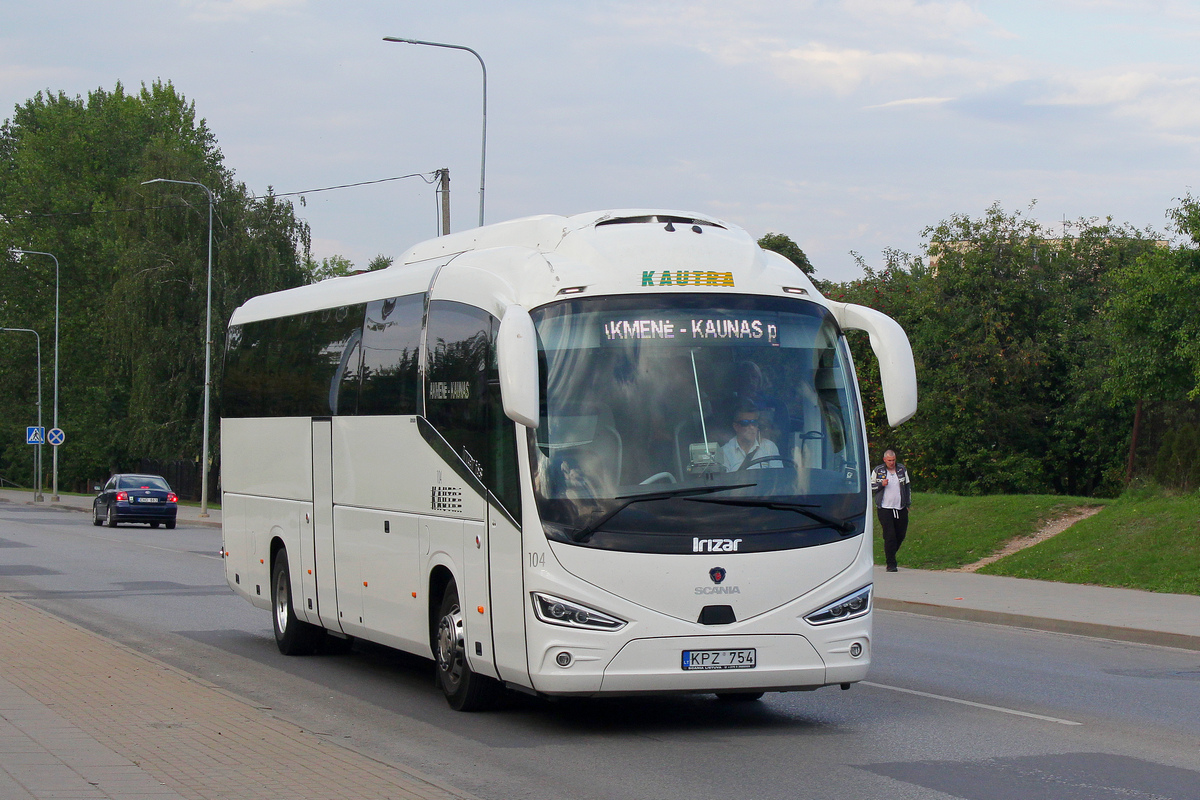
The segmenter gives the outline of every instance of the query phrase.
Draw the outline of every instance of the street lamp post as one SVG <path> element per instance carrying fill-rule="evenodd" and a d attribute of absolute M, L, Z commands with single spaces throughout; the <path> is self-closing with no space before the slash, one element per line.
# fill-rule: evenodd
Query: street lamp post
<path fill-rule="evenodd" d="M 54 261 L 56 266 L 55 299 L 55 332 L 53 408 L 53 427 L 58 429 L 59 365 L 59 303 L 60 269 L 58 259 L 51 253 L 40 251 L 31 251 L 19 249 L 12 249 L 10 253 L 30 255 L 37 254 L 51 257 Z M 57 457 L 58 447 L 54 446 L 52 453 L 52 502 L 58 502 L 58 474 Z M 40 336 L 39 338 L 39 365 L 40 363 Z"/>
<path fill-rule="evenodd" d="M 197 186 L 204 189 L 208 197 L 208 220 L 209 226 L 208 247 L 207 285 L 205 343 L 205 357 L 202 436 L 203 436 L 201 465 L 202 481 L 200 518 L 208 518 L 208 480 L 210 396 L 211 379 L 210 375 L 211 349 L 212 261 L 213 211 L 214 200 L 211 190 L 199 182 L 157 178 L 142 182 L 142 186 L 159 182 Z"/>
<path fill-rule="evenodd" d="M 0 331 L 19 332 L 27 332 L 35 334 L 37 345 L 37 428 L 42 429 L 42 388 L 40 345 L 40 335 L 33 329 L 2 327 Z M 34 502 L 40 502 L 44 500 L 41 490 L 41 444 L 37 444 L 34 459 L 35 464 L 34 469 L 35 473 L 34 480 Z"/>
<path fill-rule="evenodd" d="M 415 44 L 467 51 L 474 55 L 479 62 L 483 72 L 483 105 L 482 128 L 481 168 L 479 199 L 479 226 L 484 226 L 484 194 L 486 155 L 487 84 L 486 67 L 482 58 L 475 50 L 466 46 L 393 37 L 383 37 L 386 42 Z"/>

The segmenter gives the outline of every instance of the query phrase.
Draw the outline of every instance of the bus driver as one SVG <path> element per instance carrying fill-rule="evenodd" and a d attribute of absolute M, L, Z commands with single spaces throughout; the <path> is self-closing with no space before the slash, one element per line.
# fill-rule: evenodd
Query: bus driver
<path fill-rule="evenodd" d="M 771 460 L 758 460 L 780 455 L 777 446 L 770 440 L 762 437 L 759 429 L 760 421 L 760 412 L 758 406 L 750 400 L 745 400 L 738 404 L 732 419 L 735 435 L 721 449 L 722 460 L 726 472 L 763 468 L 770 464 Z"/>

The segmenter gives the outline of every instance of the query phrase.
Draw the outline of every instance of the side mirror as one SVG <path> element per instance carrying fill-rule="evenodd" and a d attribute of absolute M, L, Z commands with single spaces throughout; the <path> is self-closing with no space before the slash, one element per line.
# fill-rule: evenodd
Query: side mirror
<path fill-rule="evenodd" d="M 914 361 L 910 344 L 902 327 L 895 321 L 879 311 L 860 305 L 840 303 L 830 303 L 833 314 L 843 329 L 862 330 L 869 334 L 870 344 L 879 362 L 881 381 L 889 425 L 896 427 L 911 418 L 917 410 L 917 386 Z"/>
<path fill-rule="evenodd" d="M 497 340 L 497 357 L 504 414 L 516 422 L 527 427 L 536 428 L 539 420 L 539 375 L 536 330 L 529 314 L 523 307 L 513 304 L 506 309 L 499 330 Z"/>

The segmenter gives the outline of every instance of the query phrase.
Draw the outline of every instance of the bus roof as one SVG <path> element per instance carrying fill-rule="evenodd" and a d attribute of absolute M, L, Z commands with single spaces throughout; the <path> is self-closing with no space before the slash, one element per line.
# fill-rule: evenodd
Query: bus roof
<path fill-rule="evenodd" d="M 821 298 L 805 274 L 782 256 L 762 250 L 744 229 L 704 214 L 639 208 L 590 212 L 571 216 L 541 215 L 507 221 L 431 239 L 411 247 L 389 268 L 340 278 L 252 298 L 234 312 L 230 325 L 429 291 L 436 276 L 442 286 L 441 268 L 451 264 L 470 272 L 470 282 L 490 277 L 504 285 L 508 301 L 532 308 L 551 301 L 561 294 L 623 294 L 648 292 L 703 291 L 777 294 L 785 290 Z"/>

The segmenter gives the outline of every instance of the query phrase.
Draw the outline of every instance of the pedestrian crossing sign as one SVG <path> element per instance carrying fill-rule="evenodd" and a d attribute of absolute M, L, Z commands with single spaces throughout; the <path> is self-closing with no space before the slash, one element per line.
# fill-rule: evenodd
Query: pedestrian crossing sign
<path fill-rule="evenodd" d="M 44 444 L 45 440 L 45 431 L 44 427 L 36 426 L 27 426 L 26 444 L 39 445 Z"/>

